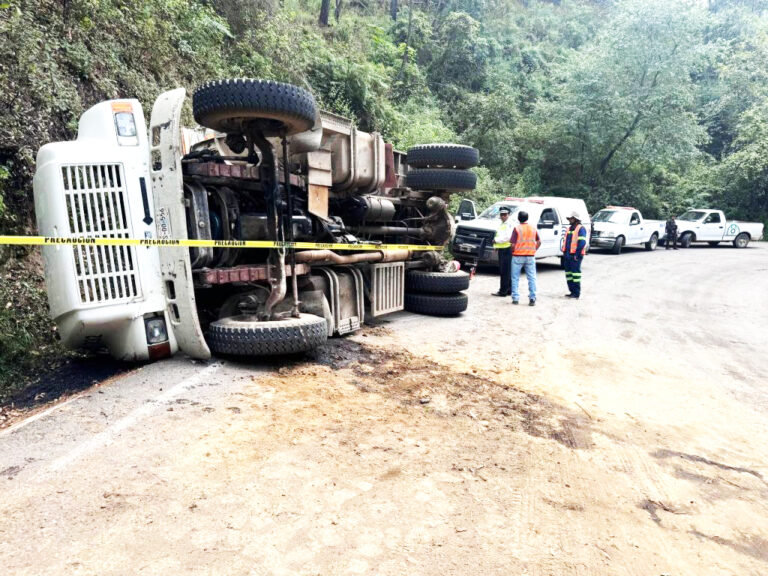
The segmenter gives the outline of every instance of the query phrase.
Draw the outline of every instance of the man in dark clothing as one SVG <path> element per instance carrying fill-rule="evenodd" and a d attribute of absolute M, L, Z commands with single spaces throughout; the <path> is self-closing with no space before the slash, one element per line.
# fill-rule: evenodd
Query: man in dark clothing
<path fill-rule="evenodd" d="M 579 299 L 581 288 L 581 263 L 586 252 L 587 240 L 587 232 L 585 227 L 581 223 L 579 214 L 574 210 L 567 219 L 570 225 L 567 231 L 563 252 L 563 261 L 569 293 L 564 296 L 573 299 Z"/>
<path fill-rule="evenodd" d="M 666 222 L 666 239 L 665 241 L 666 249 L 670 249 L 670 245 L 676 250 L 678 249 L 677 244 L 677 236 L 678 228 L 674 216 L 670 216 L 670 218 Z"/>

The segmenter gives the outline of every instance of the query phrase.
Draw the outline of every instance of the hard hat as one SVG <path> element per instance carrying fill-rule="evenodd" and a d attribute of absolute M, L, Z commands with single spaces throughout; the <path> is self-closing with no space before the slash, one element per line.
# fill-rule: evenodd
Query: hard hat
<path fill-rule="evenodd" d="M 577 211 L 572 211 L 570 215 L 569 214 L 568 219 L 574 219 L 580 221 L 581 219 Z"/>
<path fill-rule="evenodd" d="M 507 206 L 501 206 L 499 209 L 499 213 L 502 214 L 509 214 L 511 213 L 511 209 Z"/>

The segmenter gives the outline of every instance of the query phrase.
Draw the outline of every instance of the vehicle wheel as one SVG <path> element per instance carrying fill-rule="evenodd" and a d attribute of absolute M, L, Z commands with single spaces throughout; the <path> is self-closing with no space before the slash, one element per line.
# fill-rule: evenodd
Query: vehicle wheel
<path fill-rule="evenodd" d="M 645 243 L 645 249 L 648 251 L 653 251 L 657 248 L 658 244 L 658 236 L 655 234 L 653 234 L 649 241 Z"/>
<path fill-rule="evenodd" d="M 256 120 L 261 121 L 262 132 L 268 136 L 278 136 L 283 129 L 289 135 L 309 130 L 315 124 L 316 110 L 315 100 L 310 92 L 293 85 L 263 80 L 247 79 L 209 81 L 197 89 L 193 96 L 193 112 L 195 120 L 201 125 L 218 131 L 242 133 L 244 124 Z"/>
<path fill-rule="evenodd" d="M 477 181 L 477 177 L 475 173 L 470 171 L 458 169 L 419 169 L 409 171 L 406 176 L 406 186 L 416 190 L 471 190 L 475 189 Z"/>
<path fill-rule="evenodd" d="M 689 248 L 693 240 L 693 235 L 690 233 L 685 233 L 681 236 L 680 240 L 680 244 L 681 248 Z"/>
<path fill-rule="evenodd" d="M 416 313 L 435 316 L 455 316 L 466 310 L 468 303 L 468 299 L 467 295 L 463 293 L 449 294 L 422 294 L 406 293 L 404 304 L 405 310 Z"/>
<path fill-rule="evenodd" d="M 736 236 L 733 242 L 733 246 L 737 248 L 743 248 L 747 247 L 750 239 L 748 233 L 741 233 Z"/>
<path fill-rule="evenodd" d="M 208 336 L 209 345 L 215 353 L 231 355 L 256 356 L 291 354 L 309 351 L 325 343 L 327 339 L 327 324 L 324 318 L 309 314 L 300 314 L 300 318 L 291 318 L 273 321 L 259 321 L 255 316 L 247 315 L 233 316 L 216 321 L 210 324 Z"/>
<path fill-rule="evenodd" d="M 405 285 L 406 289 L 412 292 L 425 293 L 446 293 L 450 294 L 463 291 L 469 288 L 470 277 L 468 273 L 462 271 L 454 272 L 430 272 L 419 270 L 414 270 L 407 273 L 405 279 Z"/>
<path fill-rule="evenodd" d="M 455 144 L 429 144 L 411 147 L 407 150 L 407 164 L 412 167 L 419 168 L 425 168 L 429 167 L 438 168 L 455 168 L 464 169 L 473 167 L 478 165 L 479 161 L 479 151 L 473 147 Z"/>
<path fill-rule="evenodd" d="M 611 250 L 611 253 L 616 255 L 620 254 L 624 245 L 625 241 L 624 237 L 622 236 L 618 236 L 620 237 L 617 237 Z"/>
<path fill-rule="evenodd" d="M 714 247 L 718 246 L 720 242 L 718 241 L 711 241 L 707 243 L 710 245 L 708 246 Z"/>

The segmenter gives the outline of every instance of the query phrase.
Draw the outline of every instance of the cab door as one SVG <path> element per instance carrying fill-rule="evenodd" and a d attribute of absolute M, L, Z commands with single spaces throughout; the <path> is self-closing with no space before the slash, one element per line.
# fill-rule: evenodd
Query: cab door
<path fill-rule="evenodd" d="M 724 228 L 725 224 L 722 220 L 720 212 L 711 212 L 704 219 L 697 234 L 697 240 L 707 241 L 722 240 L 724 233 Z"/>
<path fill-rule="evenodd" d="M 639 212 L 633 211 L 630 217 L 629 228 L 629 236 L 627 244 L 635 245 L 645 242 L 643 226 Z"/>
<path fill-rule="evenodd" d="M 560 221 L 556 211 L 552 208 L 545 208 L 540 215 L 537 226 L 537 230 L 541 241 L 541 245 L 536 255 L 539 258 L 554 256 L 560 255 L 561 228 Z"/>

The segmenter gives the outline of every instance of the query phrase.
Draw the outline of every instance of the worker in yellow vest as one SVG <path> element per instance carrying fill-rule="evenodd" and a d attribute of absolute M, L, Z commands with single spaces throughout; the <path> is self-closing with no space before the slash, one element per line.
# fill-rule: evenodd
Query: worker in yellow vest
<path fill-rule="evenodd" d="M 493 247 L 497 250 L 500 272 L 500 286 L 498 291 L 491 294 L 495 296 L 509 296 L 511 289 L 511 276 L 510 278 L 511 264 L 510 239 L 513 232 L 513 226 L 509 218 L 511 210 L 508 206 L 501 206 L 499 210 L 499 215 L 502 222 L 495 234 Z"/>
<path fill-rule="evenodd" d="M 513 231 L 510 241 L 510 251 L 512 255 L 511 294 L 513 304 L 517 305 L 519 301 L 519 283 L 521 271 L 525 269 L 528 283 L 529 295 L 529 306 L 535 306 L 536 300 L 536 266 L 535 255 L 537 250 L 541 245 L 541 241 L 536 229 L 528 223 L 529 214 L 525 211 L 519 211 L 518 216 L 519 225 Z"/>

